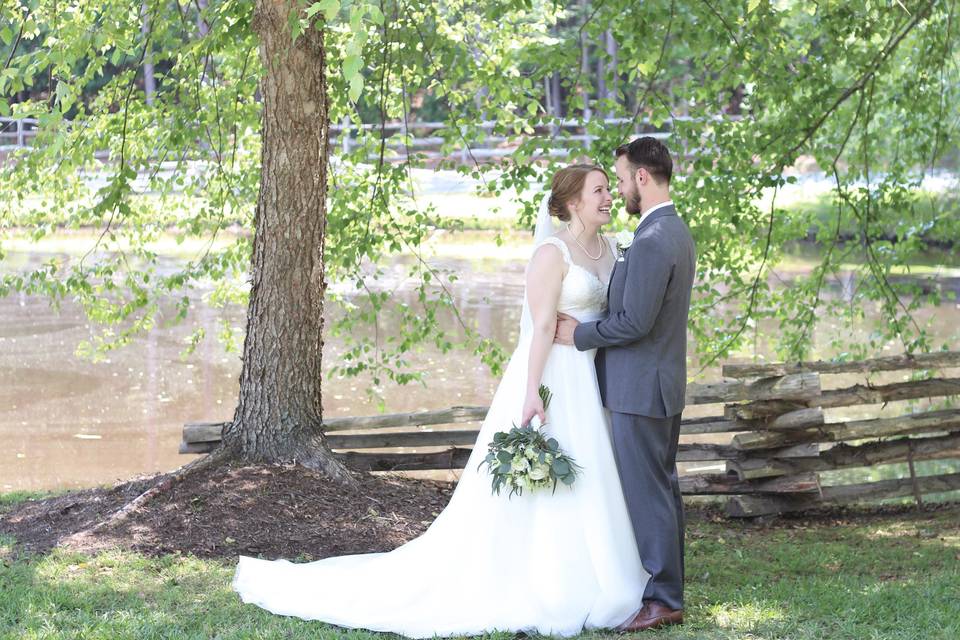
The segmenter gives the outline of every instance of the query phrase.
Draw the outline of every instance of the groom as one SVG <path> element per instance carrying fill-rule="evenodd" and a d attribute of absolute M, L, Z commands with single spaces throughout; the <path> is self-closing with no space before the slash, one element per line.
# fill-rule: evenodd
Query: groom
<path fill-rule="evenodd" d="M 615 166 L 618 190 L 630 215 L 639 215 L 639 223 L 631 241 L 618 243 L 619 255 L 608 288 L 608 317 L 582 324 L 564 315 L 557 320 L 556 343 L 573 344 L 581 351 L 597 348 L 596 367 L 603 405 L 611 411 L 615 457 L 642 564 L 650 575 L 639 614 L 621 630 L 632 631 L 682 623 L 684 566 L 684 514 L 676 467 L 682 408 L 685 404 L 687 320 L 695 268 L 695 246 L 688 228 L 670 200 L 669 186 L 673 164 L 667 146 L 652 137 L 643 137 L 617 148 Z"/>

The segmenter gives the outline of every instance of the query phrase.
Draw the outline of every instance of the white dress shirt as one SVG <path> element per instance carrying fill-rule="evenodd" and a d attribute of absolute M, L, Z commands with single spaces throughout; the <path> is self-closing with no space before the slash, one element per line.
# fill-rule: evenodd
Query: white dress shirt
<path fill-rule="evenodd" d="M 668 206 L 672 206 L 673 204 L 672 200 L 668 200 L 659 204 L 658 204 L 643 212 L 638 223 L 638 228 L 640 223 L 642 225 L 643 220 L 653 212 L 657 210 Z"/>

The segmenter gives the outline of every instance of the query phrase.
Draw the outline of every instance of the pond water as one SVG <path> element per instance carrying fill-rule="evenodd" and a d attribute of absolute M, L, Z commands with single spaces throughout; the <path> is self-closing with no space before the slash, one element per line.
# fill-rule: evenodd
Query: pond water
<path fill-rule="evenodd" d="M 188 325 L 158 328 L 96 364 L 73 355 L 77 344 L 94 333 L 78 306 L 66 301 L 59 312 L 52 310 L 45 299 L 16 293 L 0 300 L 0 492 L 88 487 L 175 468 L 193 458 L 176 453 L 184 422 L 225 421 L 233 417 L 239 383 L 240 353 L 228 353 L 215 337 L 223 321 L 243 327 L 245 308 L 210 309 L 201 302 L 203 291 L 196 291 L 192 311 L 209 336 L 190 357 L 179 357 L 192 328 Z M 456 272 L 461 277 L 452 289 L 462 314 L 483 333 L 507 348 L 516 340 L 526 247 L 523 238 L 509 238 L 504 247 L 495 246 L 492 235 L 476 232 L 439 241 L 433 263 Z M 426 372 L 426 385 L 383 386 L 376 397 L 368 393 L 369 379 L 326 377 L 323 387 L 326 417 L 377 414 L 381 400 L 389 413 L 488 404 L 497 381 L 473 355 L 461 351 L 445 354 L 427 348 L 410 356 L 412 365 Z M 938 341 L 959 347 L 960 306 L 953 301 L 918 313 Z M 22 270 L 64 252 L 10 251 L 0 270 Z M 402 262 L 388 270 L 388 283 L 399 300 L 414 302 Z M 341 341 L 328 339 L 324 355 L 327 364 L 334 362 L 343 349 Z M 837 327 L 825 321 L 815 339 L 824 346 Z M 950 288 L 960 288 L 958 274 L 948 268 L 939 280 Z M 804 272 L 812 263 L 800 254 L 790 261 L 792 272 Z M 687 415 L 718 413 L 718 407 L 693 407 Z M 940 463 L 931 471 L 960 470 L 960 463 Z M 701 377 L 707 381 L 719 380 L 719 367 L 712 367 Z M 903 473 L 893 465 L 880 473 Z M 836 377 L 837 385 L 859 381 Z M 894 415 L 900 411 L 891 405 L 884 410 Z M 175 267 L 177 258 L 169 258 L 168 267 Z M 776 330 L 761 325 L 760 333 Z M 868 322 L 876 311 L 867 309 Z M 823 350 L 817 357 L 833 355 Z"/>

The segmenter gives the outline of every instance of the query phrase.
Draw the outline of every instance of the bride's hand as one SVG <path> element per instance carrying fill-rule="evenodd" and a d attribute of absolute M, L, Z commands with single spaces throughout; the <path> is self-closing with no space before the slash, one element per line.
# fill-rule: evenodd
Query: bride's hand
<path fill-rule="evenodd" d="M 524 427 L 528 425 L 534 416 L 539 416 L 541 424 L 545 423 L 545 412 L 543 402 L 538 393 L 528 394 L 523 405 L 521 424 Z"/>

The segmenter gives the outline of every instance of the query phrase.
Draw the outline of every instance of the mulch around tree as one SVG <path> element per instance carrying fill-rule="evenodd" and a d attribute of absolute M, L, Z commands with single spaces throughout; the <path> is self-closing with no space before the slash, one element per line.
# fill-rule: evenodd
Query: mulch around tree
<path fill-rule="evenodd" d="M 360 486 L 351 490 L 332 483 L 322 475 L 296 465 L 241 465 L 226 463 L 192 472 L 121 520 L 92 533 L 88 530 L 103 522 L 143 492 L 168 478 L 164 475 L 132 480 L 110 488 L 96 488 L 20 503 L 0 513 L 0 533 L 16 538 L 15 555 L 43 553 L 57 546 L 87 552 L 119 547 L 151 555 L 182 553 L 205 557 L 235 558 L 239 554 L 276 558 L 311 560 L 335 555 L 388 551 L 422 534 L 448 502 L 454 488 L 453 484 L 394 476 L 357 474 Z M 710 520 L 746 534 L 752 529 L 839 527 L 895 518 L 921 521 L 943 511 L 960 514 L 960 502 L 923 505 L 864 506 L 824 508 L 805 513 L 743 521 L 726 519 L 718 507 L 687 507 L 687 524 Z"/>
<path fill-rule="evenodd" d="M 95 488 L 19 504 L 0 516 L 0 532 L 15 537 L 17 554 L 42 553 L 59 546 L 88 552 L 118 546 L 150 555 L 181 553 L 205 557 L 234 557 L 239 554 L 276 558 L 320 559 L 327 556 L 390 550 L 421 534 L 450 500 L 453 484 L 390 476 L 358 475 L 360 486 L 351 490 L 329 482 L 323 475 L 296 465 L 245 465 L 223 464 L 191 473 L 134 511 L 130 516 L 95 533 L 82 533 L 108 518 L 135 497 L 164 479 L 164 475 L 130 481 L 111 488 Z"/>

